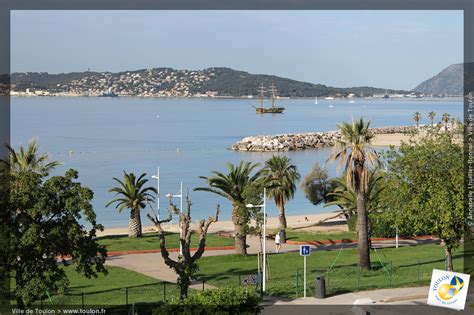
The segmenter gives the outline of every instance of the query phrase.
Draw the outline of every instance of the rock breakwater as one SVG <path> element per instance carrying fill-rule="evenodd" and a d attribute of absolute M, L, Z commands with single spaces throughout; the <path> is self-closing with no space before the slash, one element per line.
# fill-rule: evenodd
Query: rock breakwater
<path fill-rule="evenodd" d="M 262 135 L 246 137 L 233 145 L 230 149 L 238 151 L 261 152 L 295 151 L 298 150 L 313 149 L 327 147 L 335 145 L 336 141 L 341 139 L 341 135 L 339 131 L 330 131 L 326 132 L 321 132 L 299 133 L 289 134 L 267 135 Z M 393 127 L 371 128 L 370 130 L 374 135 L 383 134 L 412 133 L 416 131 L 416 126 L 391 126 Z"/>

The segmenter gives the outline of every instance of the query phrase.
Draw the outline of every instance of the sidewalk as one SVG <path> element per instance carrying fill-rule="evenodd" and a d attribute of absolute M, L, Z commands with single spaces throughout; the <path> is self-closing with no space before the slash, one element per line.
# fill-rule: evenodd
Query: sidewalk
<path fill-rule="evenodd" d="M 300 315 L 313 314 L 329 315 L 340 314 L 364 315 L 368 314 L 387 315 L 402 314 L 406 315 L 410 314 L 451 315 L 470 315 L 474 314 L 473 309 L 474 293 L 471 289 L 467 297 L 465 311 L 460 311 L 427 305 L 427 299 L 429 286 L 416 287 L 385 289 L 347 293 L 329 297 L 322 299 L 317 299 L 313 297 L 293 299 L 274 298 L 274 297 L 266 299 L 262 304 L 263 308 L 262 314 L 277 315 L 298 314 Z M 314 296 L 314 292 L 308 293 Z"/>
<path fill-rule="evenodd" d="M 326 297 L 325 299 L 318 299 L 314 297 L 314 292 L 307 292 L 307 298 L 287 299 L 283 299 L 273 298 L 265 301 L 265 305 L 339 305 L 343 304 L 352 306 L 357 299 L 361 305 L 384 304 L 405 304 L 409 303 L 426 304 L 429 290 L 429 286 L 423 286 L 421 287 L 408 287 L 404 288 L 382 289 L 370 291 L 365 291 L 353 292 Z"/>

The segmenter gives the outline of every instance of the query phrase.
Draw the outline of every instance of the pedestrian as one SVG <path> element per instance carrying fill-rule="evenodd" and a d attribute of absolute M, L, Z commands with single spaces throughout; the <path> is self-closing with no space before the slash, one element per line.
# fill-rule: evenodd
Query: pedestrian
<path fill-rule="evenodd" d="M 279 253 L 279 251 L 281 247 L 281 237 L 282 231 L 280 230 L 275 236 L 275 243 L 276 253 Z"/>

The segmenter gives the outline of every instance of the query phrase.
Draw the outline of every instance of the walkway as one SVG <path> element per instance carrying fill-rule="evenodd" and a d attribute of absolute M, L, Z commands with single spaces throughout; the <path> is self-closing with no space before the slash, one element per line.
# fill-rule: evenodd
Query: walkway
<path fill-rule="evenodd" d="M 165 263 L 160 253 L 147 253 L 143 254 L 132 254 L 107 258 L 106 264 L 108 265 L 120 267 L 135 271 L 159 280 L 176 283 L 177 279 L 177 274 L 169 267 Z M 233 254 L 235 250 L 216 250 L 212 251 L 205 251 L 203 256 L 212 256 Z M 191 284 L 190 288 L 198 290 L 203 290 L 202 282 Z M 176 260 L 177 260 L 178 254 L 177 252 L 170 252 L 170 258 Z M 216 287 L 204 283 L 204 289 L 211 289 Z"/>
<path fill-rule="evenodd" d="M 324 299 L 317 299 L 313 297 L 293 299 L 274 298 L 274 297 L 266 299 L 263 304 L 264 308 L 261 314 L 268 314 L 275 315 L 293 313 L 297 304 L 298 314 L 351 314 L 355 315 L 359 314 L 364 315 L 368 313 L 380 315 L 403 314 L 413 314 L 415 310 L 417 314 L 443 315 L 450 314 L 456 315 L 465 314 L 473 315 L 471 306 L 474 300 L 474 292 L 467 295 L 465 311 L 458 311 L 445 308 L 431 306 L 427 305 L 427 301 L 429 286 L 424 286 L 420 287 L 398 288 L 355 292 L 331 296 Z"/>

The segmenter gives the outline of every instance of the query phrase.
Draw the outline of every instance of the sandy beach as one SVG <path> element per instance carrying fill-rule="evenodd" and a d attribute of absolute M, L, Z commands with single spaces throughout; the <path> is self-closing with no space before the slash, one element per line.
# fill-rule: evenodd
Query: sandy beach
<path fill-rule="evenodd" d="M 322 214 L 292 215 L 287 217 L 287 225 L 291 228 L 304 228 L 301 230 L 310 231 L 323 231 L 327 232 L 346 231 L 348 226 L 344 224 L 340 225 L 336 225 L 312 226 L 320 221 L 330 217 L 334 217 L 336 213 L 324 213 Z M 234 227 L 232 221 L 228 220 L 224 220 L 212 224 L 209 229 L 209 232 L 214 233 L 220 231 L 233 231 Z M 128 227 L 109 228 L 105 227 L 104 231 L 96 233 L 98 236 L 117 235 L 123 235 L 128 233 Z M 278 227 L 278 217 L 269 217 L 267 223 L 267 230 L 270 232 Z M 162 225 L 167 231 L 178 232 L 178 227 L 177 223 L 171 224 L 166 223 Z M 151 232 L 155 232 L 155 227 L 151 225 L 143 225 L 143 233 Z M 343 219 L 335 218 L 326 222 L 339 222 Z M 194 230 L 196 227 L 196 221 L 193 225 Z"/>
<path fill-rule="evenodd" d="M 403 141 L 407 142 L 410 139 L 411 135 L 404 134 L 398 133 L 394 133 L 396 134 L 380 134 L 375 136 L 373 140 L 371 145 L 374 146 L 381 146 L 385 147 L 390 146 L 400 146 L 401 142 Z"/>

